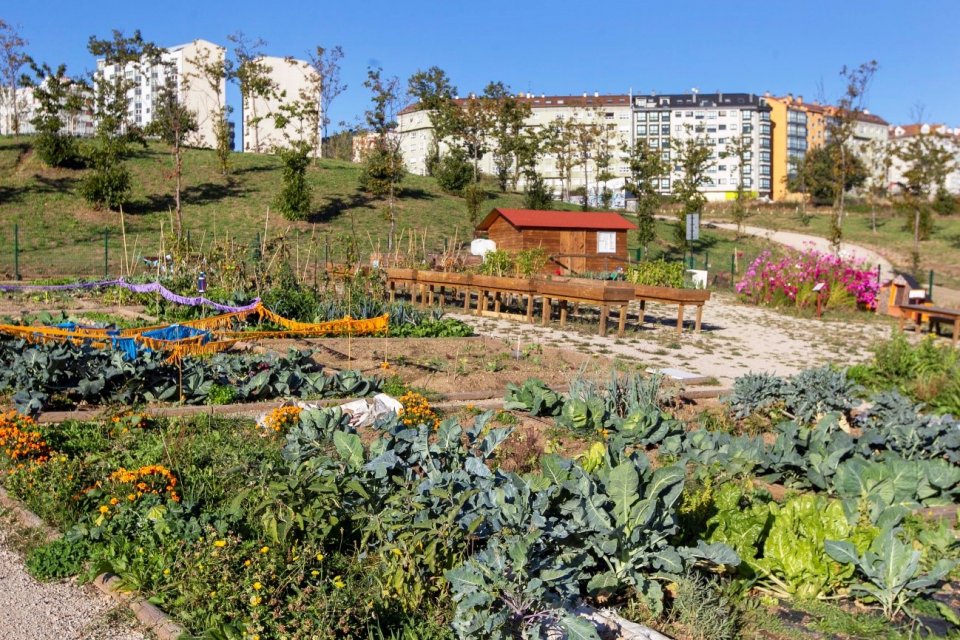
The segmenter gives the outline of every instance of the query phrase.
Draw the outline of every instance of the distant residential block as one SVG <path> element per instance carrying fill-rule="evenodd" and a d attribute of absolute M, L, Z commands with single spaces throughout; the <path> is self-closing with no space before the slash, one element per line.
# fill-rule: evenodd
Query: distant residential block
<path fill-rule="evenodd" d="M 270 152 L 275 149 L 288 147 L 292 141 L 305 141 L 313 146 L 321 134 L 322 109 L 319 85 L 314 79 L 315 73 L 308 62 L 292 58 L 265 56 L 256 61 L 267 69 L 267 74 L 274 87 L 267 97 L 253 96 L 243 108 L 243 150 L 249 152 Z M 283 127 L 277 128 L 276 116 L 284 113 L 280 105 L 290 104 L 297 101 L 316 110 L 314 118 L 299 118 L 289 122 Z"/>

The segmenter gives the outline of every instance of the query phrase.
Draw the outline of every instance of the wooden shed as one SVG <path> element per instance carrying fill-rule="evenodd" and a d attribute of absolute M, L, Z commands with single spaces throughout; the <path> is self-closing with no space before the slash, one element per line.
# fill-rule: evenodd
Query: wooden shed
<path fill-rule="evenodd" d="M 521 250 L 541 247 L 549 254 L 550 260 L 545 268 L 545 273 L 570 275 L 588 272 L 612 271 L 628 262 L 627 231 L 637 227 L 616 212 L 586 212 L 552 211 L 494 208 L 477 226 L 478 235 L 485 235 L 501 249 L 513 253 Z"/>

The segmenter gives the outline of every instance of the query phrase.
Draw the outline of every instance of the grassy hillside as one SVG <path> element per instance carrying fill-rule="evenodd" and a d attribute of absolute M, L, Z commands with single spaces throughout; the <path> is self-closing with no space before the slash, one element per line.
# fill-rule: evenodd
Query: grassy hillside
<path fill-rule="evenodd" d="M 358 188 L 360 165 L 327 159 L 309 168 L 308 179 L 313 188 L 315 210 L 309 222 L 289 222 L 270 209 L 280 185 L 281 166 L 276 156 L 233 153 L 230 176 L 221 176 L 212 150 L 189 150 L 184 157 L 184 222 L 194 244 L 206 248 L 228 239 L 242 246 L 251 246 L 257 234 L 284 235 L 295 241 L 300 261 L 320 255 L 329 243 L 332 260 L 342 256 L 346 236 L 356 236 L 363 254 L 385 247 L 387 231 L 383 203 L 371 199 Z M 19 226 L 20 270 L 25 277 L 104 274 L 104 234 L 107 230 L 109 272 L 119 274 L 124 249 L 119 212 L 93 210 L 75 191 L 83 171 L 44 168 L 32 151 L 30 137 L 0 139 L 0 277 L 13 277 L 13 225 Z M 168 232 L 172 224 L 172 162 L 163 145 L 152 144 L 127 162 L 134 176 L 134 191 L 123 220 L 129 257 L 159 255 L 161 224 Z M 445 242 L 470 240 L 472 231 L 463 199 L 442 192 L 433 178 L 407 175 L 400 198 L 399 228 L 403 233 L 400 245 L 407 247 L 413 230 L 420 248 L 441 249 Z M 728 270 L 734 248 L 753 257 L 763 246 L 757 239 L 733 243 L 731 233 L 705 229 L 696 263 L 701 267 L 708 251 L 713 270 Z M 672 244 L 672 228 L 665 223 L 658 223 L 659 240 L 651 248 L 650 255 L 679 259 L 681 255 Z M 491 182 L 483 213 L 496 206 L 522 207 L 522 194 L 500 194 Z M 557 208 L 576 208 L 558 203 Z"/>
<path fill-rule="evenodd" d="M 280 162 L 275 156 L 233 153 L 229 177 L 219 174 L 214 151 L 190 150 L 184 158 L 184 221 L 194 243 L 229 237 L 240 244 L 250 244 L 258 233 L 287 234 L 299 240 L 304 250 L 311 238 L 321 247 L 327 234 L 333 251 L 342 246 L 342 235 L 354 232 L 366 251 L 384 246 L 387 233 L 382 202 L 369 199 L 358 187 L 359 165 L 326 159 L 309 169 L 308 179 L 313 188 L 315 209 L 309 222 L 289 222 L 270 210 L 280 183 Z M 13 225 L 20 225 L 21 270 L 27 273 L 103 272 L 104 231 L 109 230 L 110 251 L 119 259 L 122 246 L 120 214 L 93 210 L 75 191 L 83 172 L 44 168 L 32 152 L 29 138 L 0 140 L 0 271 L 12 271 Z M 158 254 L 161 225 L 169 231 L 173 201 L 170 157 L 161 145 L 151 145 L 127 162 L 135 178 L 131 203 L 124 209 L 128 251 L 149 255 Z M 425 230 L 427 248 L 442 247 L 444 239 L 469 237 L 472 229 L 462 199 L 441 192 L 433 179 L 410 175 L 405 178 L 400 201 L 399 227 L 408 239 L 411 228 L 417 230 L 422 245 Z M 484 207 L 521 206 L 522 198 L 519 194 L 493 194 Z"/>

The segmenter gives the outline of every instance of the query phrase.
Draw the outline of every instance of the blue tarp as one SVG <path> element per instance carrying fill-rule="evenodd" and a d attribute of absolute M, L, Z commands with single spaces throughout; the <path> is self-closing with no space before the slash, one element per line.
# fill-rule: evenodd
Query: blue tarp
<path fill-rule="evenodd" d="M 134 361 L 137 357 L 138 347 L 134 338 L 127 338 L 113 337 L 111 339 L 113 349 L 123 352 L 123 358 L 128 361 Z"/>
<path fill-rule="evenodd" d="M 197 329 L 192 327 L 176 324 L 146 332 L 141 335 L 148 338 L 173 342 L 198 336 L 203 336 L 201 342 L 206 343 L 210 337 L 210 332 L 205 330 Z"/>

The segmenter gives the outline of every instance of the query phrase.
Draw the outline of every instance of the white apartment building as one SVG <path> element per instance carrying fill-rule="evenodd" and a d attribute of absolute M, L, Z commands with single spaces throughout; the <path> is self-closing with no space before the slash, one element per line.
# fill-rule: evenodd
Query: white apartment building
<path fill-rule="evenodd" d="M 92 111 L 89 105 L 92 96 L 90 96 L 85 107 L 82 111 L 61 114 L 63 125 L 61 132 L 67 135 L 81 137 L 89 137 L 95 133 L 95 123 Z M 22 135 L 30 135 L 35 134 L 36 130 L 31 121 L 36 116 L 39 105 L 34 96 L 34 89 L 30 87 L 20 87 L 15 90 L 19 107 L 20 123 L 19 130 Z M 13 116 L 13 105 L 5 101 L 0 107 L 0 135 L 10 135 L 14 133 L 12 120 Z"/>
<path fill-rule="evenodd" d="M 531 106 L 531 114 L 527 121 L 527 127 L 543 128 L 558 118 L 589 124 L 601 124 L 610 132 L 612 159 L 609 170 L 615 177 L 605 185 L 614 192 L 614 206 L 623 207 L 627 201 L 624 185 L 629 176 L 626 149 L 639 140 L 659 151 L 668 162 L 674 160 L 673 142 L 693 137 L 700 138 L 713 149 L 708 175 L 711 183 L 703 190 L 708 199 L 716 201 L 735 198 L 739 178 L 742 173 L 746 190 L 763 197 L 771 196 L 771 127 L 768 107 L 762 96 L 742 93 L 700 95 L 695 93 L 683 95 L 594 95 L 556 96 L 521 94 L 518 98 Z M 402 137 L 401 148 L 406 166 L 410 172 L 424 176 L 433 133 L 428 112 L 412 105 L 399 113 L 397 131 Z M 590 201 L 597 202 L 596 168 L 591 158 L 586 165 L 575 167 L 570 176 L 571 190 L 587 185 Z M 557 168 L 555 158 L 545 155 L 536 168 L 556 194 L 561 192 L 564 180 Z M 725 156 L 732 136 L 749 137 L 751 146 L 745 166 L 740 168 L 738 159 Z M 682 175 L 676 164 L 671 174 L 660 177 L 658 185 L 662 193 L 671 194 L 673 181 Z M 493 153 L 487 153 L 479 166 L 484 173 L 494 173 Z M 440 141 L 441 155 L 447 147 Z"/>
<path fill-rule="evenodd" d="M 960 127 L 953 128 L 940 124 L 932 124 L 918 123 L 906 125 L 895 126 L 889 127 L 889 141 L 892 161 L 889 174 L 890 192 L 898 193 L 906 182 L 904 172 L 907 168 L 906 164 L 898 156 L 896 151 L 906 146 L 913 139 L 919 136 L 929 136 L 953 156 L 953 170 L 946 176 L 945 187 L 948 192 L 954 195 L 960 195 Z"/>
<path fill-rule="evenodd" d="M 306 141 L 312 145 L 322 134 L 322 115 L 311 122 L 306 120 L 290 123 L 282 129 L 278 129 L 273 116 L 280 113 L 281 105 L 304 100 L 314 101 L 319 114 L 322 107 L 320 93 L 315 72 L 308 62 L 292 58 L 265 56 L 256 60 L 267 69 L 267 74 L 275 89 L 266 97 L 253 96 L 243 107 L 243 151 L 270 152 L 274 149 L 288 147 L 291 141 Z"/>
<path fill-rule="evenodd" d="M 770 120 L 770 108 L 764 96 L 751 93 L 717 93 L 712 94 L 645 95 L 633 97 L 634 113 L 634 132 L 637 139 L 646 141 L 651 148 L 660 150 L 662 157 L 673 165 L 671 175 L 661 176 L 659 187 L 661 193 L 671 195 L 674 181 L 683 177 L 682 167 L 677 163 L 675 144 L 696 138 L 712 149 L 707 169 L 708 182 L 701 190 L 710 202 L 735 199 L 741 179 L 745 192 L 768 198 L 772 197 L 772 126 Z M 740 158 L 730 153 L 730 146 L 737 137 L 745 139 L 749 146 L 744 155 L 744 162 L 741 167 Z"/>
<path fill-rule="evenodd" d="M 615 176 L 604 185 L 614 192 L 614 206 L 622 206 L 624 182 L 629 173 L 623 148 L 631 142 L 632 112 L 630 95 L 583 94 L 578 96 L 523 93 L 516 96 L 517 100 L 530 105 L 531 113 L 525 124 L 528 129 L 542 130 L 558 118 L 586 125 L 599 125 L 607 128 L 610 152 L 614 155 L 608 171 Z M 399 112 L 397 132 L 401 137 L 401 152 L 408 171 L 420 175 L 427 175 L 426 165 L 433 137 L 433 131 L 428 112 L 412 105 Z M 599 200 L 598 191 L 604 186 L 596 184 L 596 167 L 591 157 L 585 166 L 579 165 L 570 172 L 568 187 L 573 191 L 588 184 L 588 196 L 594 204 Z M 563 192 L 565 179 L 552 156 L 542 156 L 536 169 L 557 196 Z M 488 175 L 495 173 L 493 151 L 484 154 L 479 169 Z M 439 146 L 441 154 L 447 152 L 447 145 L 441 140 Z M 454 101 L 462 106 L 467 100 L 458 98 Z"/>
<path fill-rule="evenodd" d="M 110 79 L 121 72 L 132 85 L 127 94 L 129 102 L 128 109 L 129 122 L 143 128 L 153 121 L 155 104 L 166 80 L 167 69 L 174 74 L 183 104 L 197 115 L 198 131 L 188 143 L 193 147 L 216 148 L 215 124 L 226 99 L 226 82 L 222 80 L 218 88 L 213 88 L 201 75 L 198 65 L 204 58 L 210 63 L 224 64 L 225 48 L 205 40 L 199 39 L 189 43 L 165 49 L 161 56 L 162 64 L 150 65 L 146 63 L 128 63 L 122 70 L 119 65 L 107 65 L 103 59 L 97 60 L 97 72 Z"/>

